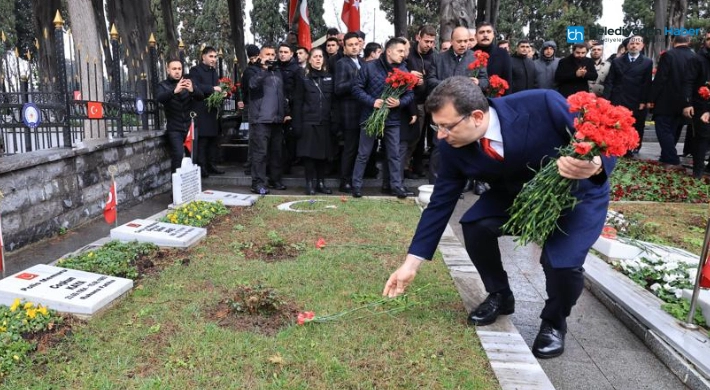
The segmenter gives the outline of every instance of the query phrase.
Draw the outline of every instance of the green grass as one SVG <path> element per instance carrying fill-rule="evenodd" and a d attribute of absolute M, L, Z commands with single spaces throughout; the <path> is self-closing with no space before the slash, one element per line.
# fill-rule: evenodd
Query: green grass
<path fill-rule="evenodd" d="M 423 304 L 394 316 L 381 315 L 355 320 L 347 316 L 340 322 L 285 327 L 273 337 L 222 327 L 209 318 L 218 302 L 239 285 L 260 283 L 276 290 L 283 298 L 296 304 L 300 310 L 314 310 L 317 316 L 336 313 L 361 305 L 352 298 L 352 294 L 379 294 L 388 276 L 402 261 L 420 213 L 413 203 L 390 200 L 349 200 L 345 203 L 334 197 L 325 198 L 338 209 L 312 213 L 277 212 L 275 206 L 286 198 L 264 197 L 253 208 L 229 215 L 210 230 L 208 238 L 184 255 L 191 258 L 189 265 L 170 265 L 159 276 L 144 280 L 126 300 L 84 326 L 76 326 L 73 334 L 44 353 L 35 353 L 35 362 L 9 374 L 3 385 L 8 389 L 370 389 L 487 389 L 499 387 L 473 329 L 465 325 L 465 311 L 447 270 L 440 258 L 422 268 L 412 288 L 430 285 L 416 299 Z M 243 258 L 239 243 L 267 244 L 269 231 L 274 230 L 287 242 L 305 248 L 296 259 L 272 262 Z M 328 245 L 322 250 L 315 249 L 315 241 L 322 236 Z"/>

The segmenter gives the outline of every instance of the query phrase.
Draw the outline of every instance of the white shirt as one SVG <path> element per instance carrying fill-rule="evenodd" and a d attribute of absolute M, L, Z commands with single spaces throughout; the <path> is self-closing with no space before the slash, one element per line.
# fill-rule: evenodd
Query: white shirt
<path fill-rule="evenodd" d="M 490 140 L 490 144 L 493 149 L 502 157 L 504 157 L 503 138 L 502 138 L 500 121 L 496 111 L 493 107 L 489 107 L 489 125 L 484 137 Z"/>

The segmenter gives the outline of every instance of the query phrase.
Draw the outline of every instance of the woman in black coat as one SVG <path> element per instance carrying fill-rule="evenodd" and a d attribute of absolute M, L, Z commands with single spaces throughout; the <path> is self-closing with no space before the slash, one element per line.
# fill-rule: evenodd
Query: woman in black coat
<path fill-rule="evenodd" d="M 332 75 L 327 72 L 322 49 L 314 48 L 309 55 L 307 66 L 297 76 L 295 82 L 295 88 L 292 98 L 293 103 L 292 124 L 297 140 L 296 154 L 304 161 L 306 184 L 306 194 L 313 195 L 317 192 L 328 194 L 333 193 L 324 183 L 326 161 L 332 154 L 331 113 L 334 94 L 334 80 Z"/>

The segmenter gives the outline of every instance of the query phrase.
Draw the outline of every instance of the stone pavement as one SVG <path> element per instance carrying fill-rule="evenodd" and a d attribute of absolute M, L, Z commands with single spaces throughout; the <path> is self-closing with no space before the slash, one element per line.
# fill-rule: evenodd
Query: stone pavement
<path fill-rule="evenodd" d="M 682 389 L 686 388 L 678 379 L 651 351 L 586 289 L 569 319 L 566 352 L 561 358 L 538 361 L 549 380 L 556 389 Z M 515 314 L 508 316 L 515 328 L 505 330 L 515 337 L 518 333 L 530 347 L 539 327 L 539 313 L 545 299 L 544 278 L 535 249 L 521 248 L 514 250 L 515 245 L 509 238 L 501 238 L 506 266 L 517 302 Z M 49 263 L 66 254 L 109 234 L 110 227 L 100 218 L 61 236 L 35 244 L 19 251 L 7 254 L 8 275 L 38 263 Z M 151 215 L 163 210 L 172 201 L 169 193 L 148 200 L 127 210 L 121 209 L 118 217 L 120 222 Z M 236 192 L 249 192 L 245 179 L 235 180 L 229 179 L 225 176 L 206 179 L 204 188 Z M 467 193 L 464 199 L 460 201 L 450 222 L 454 234 L 462 240 L 458 219 L 478 197 Z M 646 142 L 640 157 L 656 159 L 659 153 L 658 145 Z M 275 191 L 274 194 L 302 194 L 301 179 L 289 179 L 287 185 L 299 185 L 286 191 Z M 378 182 L 373 180 L 365 191 L 365 195 L 379 195 Z M 505 383 L 501 381 L 505 388 L 528 389 L 524 381 Z M 484 327 L 478 329 L 483 341 L 492 333 Z M 532 373 L 538 375 L 529 360 L 516 367 L 526 366 L 533 367 Z M 492 365 L 507 363 L 502 361 L 492 361 Z M 422 182 L 407 185 L 414 188 Z M 537 386 L 533 388 L 550 388 L 545 386 Z M 509 371 L 514 374 L 520 370 Z"/>

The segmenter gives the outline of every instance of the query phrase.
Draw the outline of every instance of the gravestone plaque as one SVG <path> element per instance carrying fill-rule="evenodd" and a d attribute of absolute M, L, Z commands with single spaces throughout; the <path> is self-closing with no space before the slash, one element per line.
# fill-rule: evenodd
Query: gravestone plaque
<path fill-rule="evenodd" d="M 40 264 L 8 277 L 0 281 L 0 304 L 11 306 L 16 297 L 32 303 L 41 304 L 57 311 L 88 316 L 92 315 L 128 291 L 133 287 L 133 281 L 129 279 Z"/>
<path fill-rule="evenodd" d="M 162 247 L 171 247 L 186 248 L 193 245 L 206 236 L 206 229 L 201 228 L 142 219 L 137 219 L 111 230 L 110 235 L 112 239 L 124 241 L 135 241 L 152 243 Z"/>
<path fill-rule="evenodd" d="M 176 206 L 193 201 L 201 191 L 201 181 L 200 166 L 193 164 L 190 158 L 187 157 L 182 159 L 181 167 L 177 169 L 175 173 L 172 174 L 173 206 Z"/>
<path fill-rule="evenodd" d="M 254 195 L 234 193 L 210 190 L 200 192 L 196 197 L 196 200 L 212 202 L 221 201 L 226 206 L 251 206 L 258 200 L 258 196 Z"/>

